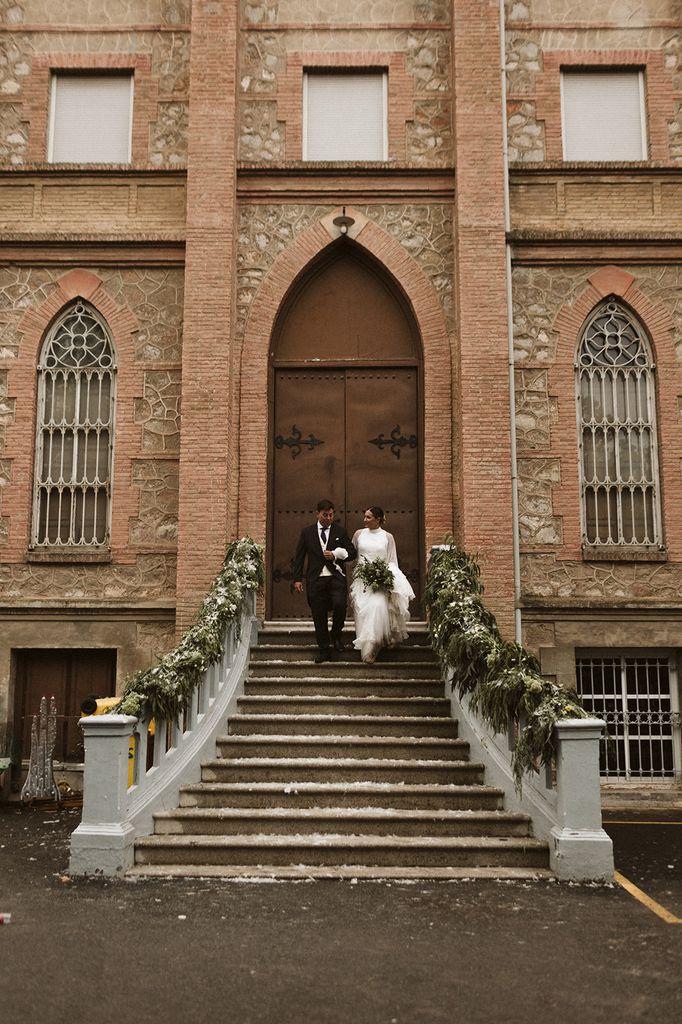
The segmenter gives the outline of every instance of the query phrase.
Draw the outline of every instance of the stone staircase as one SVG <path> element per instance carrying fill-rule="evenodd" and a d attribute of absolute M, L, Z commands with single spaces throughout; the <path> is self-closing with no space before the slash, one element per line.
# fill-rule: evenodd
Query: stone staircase
<path fill-rule="evenodd" d="M 182 788 L 179 808 L 155 814 L 155 834 L 137 839 L 133 874 L 192 876 L 345 877 L 445 878 L 468 877 L 549 877 L 547 844 L 531 837 L 528 817 L 502 810 L 502 791 L 484 785 L 484 765 L 469 760 L 468 744 L 460 740 L 424 625 L 416 624 L 403 647 L 382 653 L 374 666 L 363 665 L 356 651 L 344 652 L 336 662 L 315 665 L 314 633 L 306 624 L 270 623 L 260 633 L 258 647 L 252 650 L 249 674 L 237 713 L 229 722 L 229 735 L 217 738 L 217 757 L 203 764 L 201 782 Z"/>

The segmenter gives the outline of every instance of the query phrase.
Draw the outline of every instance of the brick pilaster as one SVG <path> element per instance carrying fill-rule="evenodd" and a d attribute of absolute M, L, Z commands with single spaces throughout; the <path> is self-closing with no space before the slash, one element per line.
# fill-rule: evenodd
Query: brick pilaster
<path fill-rule="evenodd" d="M 457 328 L 460 353 L 459 399 L 454 414 L 459 413 L 459 473 L 461 482 L 460 541 L 469 551 L 480 555 L 487 595 L 506 636 L 513 633 L 513 575 L 510 447 L 504 231 L 502 124 L 499 41 L 499 4 L 494 0 L 460 0 L 452 5 L 456 162 L 456 191 L 455 274 L 457 290 Z"/>
<path fill-rule="evenodd" d="M 193 0 L 188 154 L 186 284 L 184 313 L 182 426 L 179 491 L 179 526 L 177 596 L 177 622 L 180 632 L 189 625 L 211 581 L 221 565 L 229 530 L 226 502 L 230 508 L 230 481 L 236 478 L 235 430 L 231 428 L 234 382 L 231 366 L 230 340 L 232 335 L 236 202 L 236 109 L 237 3 Z"/>

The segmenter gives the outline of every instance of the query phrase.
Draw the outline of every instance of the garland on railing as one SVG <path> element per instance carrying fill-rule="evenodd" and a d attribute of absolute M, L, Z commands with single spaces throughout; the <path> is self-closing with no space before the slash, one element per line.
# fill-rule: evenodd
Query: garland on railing
<path fill-rule="evenodd" d="M 116 713 L 140 716 L 143 705 L 151 717 L 173 720 L 185 710 L 206 669 L 222 659 L 225 628 L 234 623 L 238 634 L 248 591 L 258 590 L 264 582 L 263 548 L 247 537 L 230 544 L 227 550 L 223 567 L 204 600 L 195 623 L 185 632 L 175 649 L 164 655 L 156 666 L 134 673 L 126 682 L 120 703 L 112 710 Z"/>
<path fill-rule="evenodd" d="M 454 672 L 453 686 L 460 697 L 468 695 L 473 711 L 496 732 L 506 732 L 515 725 L 517 738 L 512 753 L 512 767 L 517 788 L 521 789 L 523 775 L 551 762 L 555 754 L 554 728 L 561 719 L 589 717 L 575 692 L 541 678 L 539 662 L 522 645 L 502 639 L 494 615 L 485 607 L 479 566 L 471 557 L 451 543 L 451 538 L 446 538 L 446 547 L 433 552 L 428 568 L 425 601 L 429 616 L 429 629 L 434 650 Z"/>

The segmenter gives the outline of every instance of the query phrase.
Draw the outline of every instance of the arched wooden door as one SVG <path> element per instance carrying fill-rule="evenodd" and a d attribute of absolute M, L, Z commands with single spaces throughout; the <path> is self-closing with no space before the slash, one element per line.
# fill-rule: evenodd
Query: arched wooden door
<path fill-rule="evenodd" d="M 422 438 L 420 346 L 416 324 L 403 297 L 376 265 L 345 240 L 328 251 L 327 258 L 308 273 L 286 300 L 273 336 L 271 387 L 271 499 L 268 615 L 277 619 L 307 617 L 306 598 L 293 592 L 292 558 L 300 528 L 314 521 L 317 500 L 328 497 L 335 505 L 337 518 L 351 534 L 362 525 L 363 510 L 374 503 L 387 510 L 387 528 L 395 536 L 401 565 L 418 594 L 422 578 L 421 467 Z"/>

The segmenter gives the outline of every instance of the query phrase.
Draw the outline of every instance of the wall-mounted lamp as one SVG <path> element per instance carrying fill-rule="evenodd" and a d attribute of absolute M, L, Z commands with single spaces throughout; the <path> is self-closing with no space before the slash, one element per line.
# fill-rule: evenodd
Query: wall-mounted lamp
<path fill-rule="evenodd" d="M 346 235 L 349 229 L 355 222 L 354 218 L 347 215 L 345 205 L 342 209 L 342 214 L 333 219 L 333 224 L 338 227 L 341 234 Z"/>

